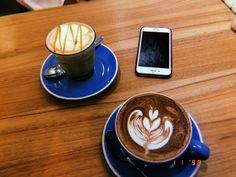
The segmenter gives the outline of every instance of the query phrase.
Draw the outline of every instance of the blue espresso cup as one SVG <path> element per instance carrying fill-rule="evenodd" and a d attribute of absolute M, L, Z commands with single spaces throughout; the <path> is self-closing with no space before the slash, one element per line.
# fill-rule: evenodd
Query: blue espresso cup
<path fill-rule="evenodd" d="M 142 94 L 136 95 L 130 98 L 122 104 L 118 111 L 115 122 L 115 133 L 123 153 L 128 157 L 134 162 L 139 164 L 152 165 L 168 166 L 174 162 L 186 157 L 187 155 L 190 159 L 203 160 L 207 160 L 210 155 L 210 150 L 208 146 L 198 140 L 193 139 L 192 136 L 193 131 L 191 119 L 187 112 L 182 108 L 182 106 L 167 96 L 155 93 L 146 93 Z M 133 108 L 136 103 L 139 110 L 144 110 L 141 105 L 142 101 L 146 100 L 145 104 L 147 104 L 147 100 L 144 97 L 150 98 L 150 102 L 153 103 L 155 102 L 155 99 L 160 102 L 165 104 L 163 100 L 166 100 L 172 104 L 175 104 L 179 110 L 181 110 L 185 118 L 188 123 L 188 131 L 189 136 L 188 140 L 178 153 L 169 158 L 158 160 L 149 159 L 144 156 L 136 155 L 134 150 L 132 153 L 132 147 L 125 145 L 124 141 L 119 132 L 120 130 L 129 132 L 125 128 L 124 124 L 120 125 L 123 120 L 122 120 L 126 110 L 133 111 L 129 106 L 129 104 L 133 104 L 132 106 Z M 138 111 L 133 114 L 139 122 L 145 118 L 141 117 L 145 115 L 143 114 L 139 113 L 142 111 Z M 154 110 L 151 111 L 149 110 L 150 117 L 155 114 Z M 140 133 L 141 129 L 139 124 L 139 131 L 136 131 L 136 133 Z M 128 128 L 129 124 L 125 122 L 125 123 Z M 154 113 L 152 115 L 150 113 Z M 130 137 L 132 136 L 130 133 Z"/>

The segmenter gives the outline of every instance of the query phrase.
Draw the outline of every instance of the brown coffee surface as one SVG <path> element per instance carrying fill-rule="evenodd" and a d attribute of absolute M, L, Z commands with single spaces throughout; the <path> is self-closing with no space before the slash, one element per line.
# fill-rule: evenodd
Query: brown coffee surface
<path fill-rule="evenodd" d="M 151 93 L 139 95 L 130 99 L 123 105 L 118 114 L 116 122 L 116 132 L 119 139 L 124 146 L 129 152 L 138 157 L 144 160 L 148 161 L 157 162 L 161 162 L 169 160 L 175 157 L 183 151 L 184 151 L 190 140 L 191 134 L 191 125 L 187 114 L 181 106 L 171 99 L 165 96 L 157 94 Z"/>

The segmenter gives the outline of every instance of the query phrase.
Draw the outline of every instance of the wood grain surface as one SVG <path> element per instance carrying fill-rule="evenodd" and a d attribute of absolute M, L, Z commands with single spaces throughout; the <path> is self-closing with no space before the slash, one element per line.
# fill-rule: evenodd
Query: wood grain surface
<path fill-rule="evenodd" d="M 134 94 L 151 91 L 166 94 L 181 103 L 186 110 L 190 112 L 197 122 L 202 132 L 204 140 L 209 146 L 211 150 L 211 156 L 202 166 L 198 176 L 214 177 L 218 176 L 231 177 L 236 176 L 236 53 L 236 34 L 230 28 L 231 23 L 235 16 L 220 0 L 151 0 L 147 1 L 141 0 L 94 0 L 64 7 L 0 17 L 0 135 L 0 177 L 25 177 L 29 176 L 44 177 L 61 176 L 65 177 L 90 176 L 113 176 L 104 159 L 101 144 L 103 127 L 108 117 L 113 110 L 126 99 Z M 79 101 L 66 101 L 55 98 L 47 93 L 43 88 L 40 82 L 39 74 L 42 63 L 49 54 L 45 47 L 45 38 L 50 29 L 58 24 L 72 21 L 80 21 L 90 24 L 96 30 L 97 36 L 104 36 L 106 45 L 110 47 L 117 56 L 119 63 L 119 73 L 114 83 L 102 93 L 92 98 Z M 134 72 L 134 66 L 135 62 L 140 28 L 147 25 L 169 27 L 173 29 L 173 76 L 169 79 L 161 79 L 137 77 Z"/>

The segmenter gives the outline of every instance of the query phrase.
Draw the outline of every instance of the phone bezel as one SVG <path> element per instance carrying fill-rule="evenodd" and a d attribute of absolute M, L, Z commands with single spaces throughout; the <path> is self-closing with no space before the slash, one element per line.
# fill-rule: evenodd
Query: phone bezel
<path fill-rule="evenodd" d="M 170 28 L 151 27 L 145 27 L 147 26 L 143 27 L 142 27 L 140 31 L 139 42 L 137 55 L 136 64 L 135 70 L 138 75 L 156 76 L 171 76 L 172 72 L 172 32 Z M 167 68 L 149 67 L 145 67 L 141 66 L 138 65 L 140 57 L 141 45 L 142 40 L 143 32 L 147 32 L 164 33 L 168 33 L 169 35 L 169 67 Z"/>

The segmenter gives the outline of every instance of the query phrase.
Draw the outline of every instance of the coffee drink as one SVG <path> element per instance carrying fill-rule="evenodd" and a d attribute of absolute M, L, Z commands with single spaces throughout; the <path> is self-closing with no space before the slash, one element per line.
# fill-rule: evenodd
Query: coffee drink
<path fill-rule="evenodd" d="M 95 38 L 95 33 L 93 29 L 88 25 L 83 23 L 73 22 L 71 23 L 66 23 L 58 26 L 53 29 L 48 35 L 46 40 L 46 44 L 48 48 L 48 49 L 57 54 L 66 55 L 74 54 L 82 51 L 89 47 L 93 42 Z"/>
<path fill-rule="evenodd" d="M 138 95 L 128 99 L 120 109 L 117 116 L 115 127 L 117 136 L 120 142 L 124 147 L 129 152 L 136 157 L 143 160 L 150 162 L 164 162 L 175 158 L 185 150 L 189 143 L 191 138 L 191 124 L 187 114 L 182 107 L 173 100 L 165 96 L 159 94 L 151 93 L 145 93 L 147 94 Z"/>
<path fill-rule="evenodd" d="M 92 27 L 86 24 L 78 22 L 72 22 L 68 23 L 62 24 L 58 26 L 51 30 L 47 36 L 46 41 L 46 46 L 48 50 L 54 54 L 55 58 L 61 66 L 66 72 L 69 76 L 78 80 L 84 80 L 91 76 L 93 72 L 95 59 L 95 47 L 94 42 L 96 37 L 95 32 Z"/>

